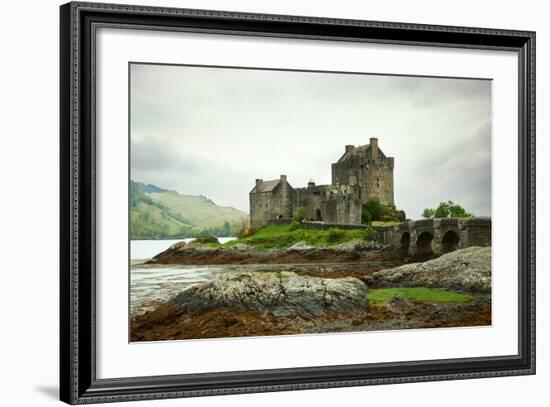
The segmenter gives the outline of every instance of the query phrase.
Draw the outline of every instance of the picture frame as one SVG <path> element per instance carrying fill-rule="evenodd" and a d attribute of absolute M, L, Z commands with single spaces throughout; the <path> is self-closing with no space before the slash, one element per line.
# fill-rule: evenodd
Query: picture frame
<path fill-rule="evenodd" d="M 60 218 L 60 399 L 69 404 L 110 402 L 353 386 L 535 374 L 535 32 L 524 31 L 321 18 L 107 4 L 72 2 L 60 7 Z M 97 377 L 98 358 L 96 309 L 98 292 L 96 283 L 97 191 L 96 169 L 99 161 L 96 145 L 96 32 L 99 27 L 114 27 L 147 33 L 157 31 L 233 35 L 251 37 L 320 40 L 337 43 L 361 43 L 514 52 L 518 59 L 518 242 L 517 286 L 518 322 L 518 352 L 508 355 L 354 364 L 201 373 L 102 378 Z"/>

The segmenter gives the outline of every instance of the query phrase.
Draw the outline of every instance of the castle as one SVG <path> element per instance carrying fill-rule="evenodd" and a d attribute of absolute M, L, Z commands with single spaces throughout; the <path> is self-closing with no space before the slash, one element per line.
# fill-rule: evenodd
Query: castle
<path fill-rule="evenodd" d="M 291 186 L 287 179 L 286 175 L 281 175 L 279 179 L 267 181 L 256 179 L 256 184 L 250 193 L 250 223 L 252 228 L 257 228 L 276 220 L 289 220 L 295 218 L 299 214 L 308 220 L 339 224 L 360 225 L 361 221 L 362 204 L 371 196 L 377 196 L 384 204 L 394 204 L 394 184 L 393 179 L 394 157 L 387 157 L 378 146 L 378 139 L 371 137 L 369 144 L 356 147 L 352 145 L 346 145 L 344 153 L 337 162 L 332 164 L 332 183 L 328 185 L 317 185 L 313 182 L 309 182 L 307 187 L 295 188 Z"/>

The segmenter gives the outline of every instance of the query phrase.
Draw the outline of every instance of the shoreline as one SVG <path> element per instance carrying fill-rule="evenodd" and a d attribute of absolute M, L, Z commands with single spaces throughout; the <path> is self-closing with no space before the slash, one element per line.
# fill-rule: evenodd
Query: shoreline
<path fill-rule="evenodd" d="M 149 265 L 167 265 L 171 264 L 190 265 L 230 265 L 239 264 L 243 265 L 264 264 L 341 264 L 345 263 L 360 264 L 375 262 L 399 261 L 408 262 L 411 258 L 402 256 L 398 251 L 390 250 L 381 246 L 368 247 L 358 250 L 354 246 L 346 247 L 292 247 L 280 249 L 262 250 L 255 250 L 249 247 L 212 247 L 199 245 L 195 246 L 186 244 L 176 244 L 145 262 Z"/>
<path fill-rule="evenodd" d="M 473 301 L 463 304 L 396 300 L 384 306 L 366 306 L 350 311 L 339 312 L 334 310 L 328 310 L 321 316 L 311 316 L 306 314 L 290 315 L 278 315 L 273 308 L 267 307 L 261 310 L 243 309 L 232 307 L 218 307 L 198 312 L 189 312 L 169 302 L 158 302 L 154 310 L 131 319 L 131 342 L 140 342 L 189 339 L 204 339 L 261 336 L 288 335 L 399 330 L 413 329 L 490 326 L 492 322 L 490 296 L 476 296 Z"/>
<path fill-rule="evenodd" d="M 175 244 L 149 261 L 136 267 L 142 270 L 161 268 L 219 268 L 218 272 L 160 301 L 151 302 L 151 310 L 131 316 L 131 341 L 142 341 L 274 335 L 471 326 L 491 325 L 491 247 L 471 247 L 458 250 L 422 261 L 403 256 L 394 250 L 369 247 L 362 250 L 345 246 L 320 249 L 302 246 L 259 252 L 251 251 L 249 247 L 223 248 L 200 245 Z M 174 283 L 165 281 L 172 288 Z"/>

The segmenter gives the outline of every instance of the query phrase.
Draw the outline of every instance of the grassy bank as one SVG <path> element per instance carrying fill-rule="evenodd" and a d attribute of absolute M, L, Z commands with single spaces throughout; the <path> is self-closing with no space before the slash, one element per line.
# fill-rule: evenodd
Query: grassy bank
<path fill-rule="evenodd" d="M 412 288 L 394 288 L 372 289 L 368 291 L 368 303 L 372 306 L 381 306 L 386 305 L 393 297 L 398 296 L 404 300 L 413 301 L 436 302 L 450 302 L 461 303 L 470 302 L 474 297 L 468 294 L 459 293 L 435 288 L 416 287 Z"/>
<path fill-rule="evenodd" d="M 371 224 L 372 227 L 385 227 L 398 225 L 402 222 L 396 221 L 372 221 Z"/>
<path fill-rule="evenodd" d="M 299 223 L 295 222 L 287 225 L 270 225 L 266 226 L 247 237 L 240 238 L 227 243 L 222 246 L 229 247 L 236 244 L 246 244 L 258 249 L 286 248 L 300 242 L 304 242 L 309 245 L 317 247 L 328 247 L 347 242 L 359 240 L 370 241 L 376 241 L 377 234 L 373 229 L 349 230 L 337 229 L 321 230 L 304 228 Z"/>

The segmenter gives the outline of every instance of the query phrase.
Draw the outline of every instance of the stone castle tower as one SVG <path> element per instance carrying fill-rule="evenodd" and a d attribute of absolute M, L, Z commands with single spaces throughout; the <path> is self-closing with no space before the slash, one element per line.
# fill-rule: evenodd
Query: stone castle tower
<path fill-rule="evenodd" d="M 286 175 L 281 175 L 279 179 L 267 181 L 256 179 L 256 183 L 250 194 L 250 212 L 251 228 L 257 228 L 277 220 L 290 220 L 299 214 L 311 221 L 315 221 L 338 224 L 347 224 L 356 225 L 361 223 L 362 204 L 371 196 L 377 196 L 384 204 L 394 204 L 394 186 L 393 179 L 394 157 L 386 157 L 378 145 L 378 139 L 372 137 L 369 144 L 356 147 L 351 145 L 345 146 L 345 152 L 337 162 L 332 164 L 332 185 L 317 185 L 313 182 L 309 182 L 307 187 L 293 188 L 288 181 Z"/>
<path fill-rule="evenodd" d="M 377 196 L 384 204 L 394 204 L 394 184 L 393 179 L 394 157 L 386 157 L 379 147 L 377 138 L 371 138 L 369 144 L 356 147 L 352 145 L 346 145 L 344 154 L 336 163 L 332 164 L 332 185 L 340 185 L 359 186 L 361 190 L 361 199 L 364 203 L 371 196 Z"/>

